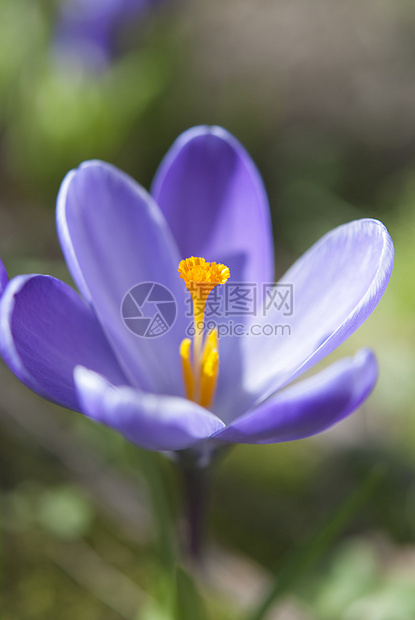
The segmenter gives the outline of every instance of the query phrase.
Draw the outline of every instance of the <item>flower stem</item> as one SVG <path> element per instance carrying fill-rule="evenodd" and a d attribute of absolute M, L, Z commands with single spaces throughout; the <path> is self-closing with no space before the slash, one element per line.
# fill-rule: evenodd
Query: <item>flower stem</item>
<path fill-rule="evenodd" d="M 186 528 L 187 554 L 191 562 L 197 565 L 202 564 L 203 554 L 203 548 L 205 540 L 205 529 L 209 499 L 210 475 L 210 466 L 192 466 L 183 467 L 184 496 L 186 515 Z"/>

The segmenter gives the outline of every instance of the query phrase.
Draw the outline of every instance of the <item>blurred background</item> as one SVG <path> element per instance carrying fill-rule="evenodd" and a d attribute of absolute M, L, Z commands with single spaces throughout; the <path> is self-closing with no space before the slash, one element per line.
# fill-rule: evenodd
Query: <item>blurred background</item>
<path fill-rule="evenodd" d="M 382 472 L 377 487 L 309 571 L 276 601 L 268 617 L 274 620 L 409 620 L 415 619 L 415 250 L 415 6 L 411 1 L 329 0 L 113 0 L 0 0 L 0 254 L 10 274 L 45 272 L 70 282 L 54 229 L 55 198 L 65 172 L 87 158 L 100 158 L 118 165 L 148 188 L 162 156 L 180 132 L 198 123 L 223 125 L 246 146 L 264 177 L 272 208 L 278 277 L 306 249 L 332 227 L 359 217 L 377 217 L 387 225 L 396 245 L 396 262 L 390 286 L 372 317 L 329 361 L 369 345 L 377 351 L 381 371 L 378 386 L 366 404 L 351 418 L 317 438 L 273 446 L 237 446 L 215 472 L 211 499 L 208 571 L 201 587 L 210 618 L 216 620 L 240 618 L 262 597 L 287 558 L 376 471 Z M 2 363 L 0 370 L 0 434 L 1 618 L 5 620 L 163 620 L 157 601 L 168 556 L 166 516 L 180 520 L 180 484 L 174 469 L 164 457 L 140 451 L 109 430 L 92 424 L 81 416 L 46 403 L 22 386 Z M 163 483 L 169 491 L 165 500 L 157 490 Z"/>

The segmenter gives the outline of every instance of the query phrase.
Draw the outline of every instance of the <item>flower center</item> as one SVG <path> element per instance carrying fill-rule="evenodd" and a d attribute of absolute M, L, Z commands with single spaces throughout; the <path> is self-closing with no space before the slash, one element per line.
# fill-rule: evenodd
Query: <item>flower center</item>
<path fill-rule="evenodd" d="M 206 304 L 209 294 L 217 284 L 224 284 L 230 276 L 229 268 L 224 265 L 213 262 L 206 262 L 205 258 L 191 257 L 180 262 L 178 269 L 179 273 L 191 295 L 193 304 L 194 316 L 194 326 L 193 349 L 191 340 L 187 337 L 182 341 L 180 349 L 185 387 L 188 399 L 198 403 L 204 407 L 209 407 L 212 403 L 216 387 L 219 368 L 219 359 L 217 329 L 213 330 L 204 337 L 204 317 Z"/>

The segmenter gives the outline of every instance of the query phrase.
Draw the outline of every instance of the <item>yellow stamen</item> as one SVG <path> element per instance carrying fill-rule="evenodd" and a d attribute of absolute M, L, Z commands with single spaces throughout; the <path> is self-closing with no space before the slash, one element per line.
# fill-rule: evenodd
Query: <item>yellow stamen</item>
<path fill-rule="evenodd" d="M 210 332 L 206 339 L 202 360 L 201 391 L 200 404 L 204 407 L 208 407 L 212 403 L 217 381 L 219 366 L 219 356 L 217 342 L 217 330 L 215 329 Z"/>
<path fill-rule="evenodd" d="M 190 357 L 191 341 L 188 337 L 181 342 L 180 348 L 180 354 L 182 361 L 183 375 L 186 391 L 187 399 L 192 400 L 193 399 L 194 387 L 194 382 Z"/>
<path fill-rule="evenodd" d="M 180 352 L 182 360 L 184 380 L 188 397 L 206 407 L 210 405 L 213 400 L 216 385 L 219 366 L 219 359 L 216 329 L 207 336 L 205 345 L 203 348 L 203 335 L 205 306 L 209 295 L 213 288 L 219 284 L 224 284 L 230 276 L 229 268 L 222 264 L 214 262 L 210 263 L 200 257 L 191 257 L 180 262 L 178 271 L 192 297 L 194 312 L 194 322 L 195 332 L 193 344 L 193 365 L 190 364 L 190 340 L 186 339 L 181 343 Z"/>

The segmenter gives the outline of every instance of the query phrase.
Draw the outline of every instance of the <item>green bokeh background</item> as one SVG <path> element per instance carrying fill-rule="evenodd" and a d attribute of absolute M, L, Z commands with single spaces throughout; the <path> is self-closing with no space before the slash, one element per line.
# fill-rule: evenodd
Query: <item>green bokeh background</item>
<path fill-rule="evenodd" d="M 389 229 L 396 247 L 395 269 L 386 295 L 370 319 L 329 361 L 370 345 L 379 357 L 380 377 L 376 391 L 354 416 L 318 438 L 274 446 L 235 447 L 214 474 L 209 521 L 208 568 L 199 582 L 209 619 L 241 618 L 262 594 L 291 553 L 354 491 L 375 467 L 384 472 L 374 493 L 321 559 L 271 610 L 270 620 L 412 620 L 415 616 L 415 92 L 415 12 L 412 2 L 324 0 L 227 0 L 167 0 L 143 22 L 121 33 L 116 57 L 108 69 L 96 75 L 58 62 L 51 47 L 57 4 L 46 0 L 0 0 L 0 254 L 11 276 L 21 273 L 49 273 L 70 282 L 56 237 L 53 217 L 56 195 L 65 172 L 87 158 L 101 158 L 118 165 L 148 188 L 160 159 L 180 132 L 198 123 L 223 125 L 245 144 L 263 175 L 272 207 L 278 275 L 323 234 L 337 225 L 364 216 L 380 218 Z M 166 541 L 169 519 L 180 522 L 180 480 L 168 459 L 140 451 L 109 430 L 92 424 L 77 414 L 52 406 L 26 390 L 2 364 L 0 370 L 0 435 L 1 619 L 8 620 L 138 620 L 165 620 L 166 614 L 160 602 L 169 588 L 167 568 L 172 559 Z M 165 497 L 156 491 L 160 485 L 167 489 Z"/>

